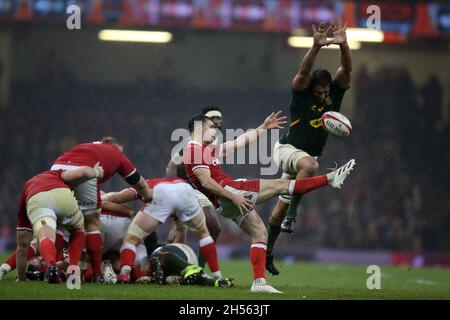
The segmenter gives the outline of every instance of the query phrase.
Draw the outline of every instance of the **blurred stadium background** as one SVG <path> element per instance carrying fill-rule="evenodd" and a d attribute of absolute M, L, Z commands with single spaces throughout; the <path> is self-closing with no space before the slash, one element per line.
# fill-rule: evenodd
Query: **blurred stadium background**
<path fill-rule="evenodd" d="M 294 236 L 282 235 L 276 249 L 278 256 L 287 262 L 295 260 L 326 262 L 426 265 L 450 266 L 450 118 L 450 4 L 445 2 L 394 1 L 198 0 L 92 0 L 88 1 L 44 0 L 0 0 L 0 253 L 15 249 L 15 228 L 18 197 L 23 184 L 28 178 L 48 168 L 56 157 L 74 144 L 98 139 L 106 135 L 113 135 L 126 143 L 126 152 L 145 177 L 162 177 L 175 143 L 171 141 L 171 132 L 177 128 L 184 128 L 190 116 L 209 104 L 221 105 L 224 116 L 224 128 L 250 128 L 256 126 L 271 110 L 280 109 L 287 113 L 290 97 L 290 82 L 307 48 L 291 48 L 287 39 L 293 34 L 311 35 L 311 24 L 341 16 L 353 27 L 366 27 L 368 5 L 379 5 L 384 41 L 376 43 L 361 42 L 359 50 L 353 50 L 353 83 L 344 100 L 342 112 L 350 117 L 354 129 L 352 137 L 340 140 L 331 137 L 319 162 L 322 171 L 354 156 L 359 165 L 341 192 L 322 190 L 309 194 L 301 204 Z M 99 32 L 107 28 L 169 31 L 173 37 L 169 43 L 106 42 L 98 39 Z M 246 235 L 224 219 L 218 248 L 223 257 L 238 257 L 248 251 Z M 315 66 L 335 71 L 339 63 L 339 50 L 321 50 Z M 66 9 L 71 3 L 81 7 L 81 30 L 68 30 Z M 259 165 L 236 165 L 225 167 L 234 177 L 258 177 Z M 267 223 L 274 201 L 260 207 L 259 211 Z M 106 191 L 123 187 L 122 182 L 117 179 L 105 185 Z M 169 227 L 165 225 L 158 232 L 164 238 Z"/>

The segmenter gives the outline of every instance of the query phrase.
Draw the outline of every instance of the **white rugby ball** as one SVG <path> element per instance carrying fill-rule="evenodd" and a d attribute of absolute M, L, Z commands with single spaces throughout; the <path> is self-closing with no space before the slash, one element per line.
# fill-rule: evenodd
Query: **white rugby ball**
<path fill-rule="evenodd" d="M 346 137 L 350 135 L 352 131 L 352 127 L 350 122 L 348 118 L 342 114 L 334 111 L 330 111 L 323 114 L 321 119 L 324 130 L 333 136 L 341 138 Z"/>

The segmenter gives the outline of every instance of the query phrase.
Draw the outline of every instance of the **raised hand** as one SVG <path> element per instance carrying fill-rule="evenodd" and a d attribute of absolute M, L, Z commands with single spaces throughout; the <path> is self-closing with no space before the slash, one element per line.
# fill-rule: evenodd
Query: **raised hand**
<path fill-rule="evenodd" d="M 263 126 L 264 129 L 282 129 L 285 127 L 282 125 L 287 123 L 287 117 L 285 116 L 281 116 L 282 111 L 278 111 L 277 113 L 272 112 L 265 120 L 262 126 Z"/>
<path fill-rule="evenodd" d="M 319 30 L 317 30 L 314 24 L 312 25 L 313 33 L 314 45 L 320 47 L 331 44 L 331 40 L 327 40 L 327 33 L 330 31 L 331 27 L 330 25 L 327 29 L 327 23 L 325 22 L 321 22 L 319 26 Z"/>
<path fill-rule="evenodd" d="M 337 25 L 336 24 L 333 20 L 330 23 L 331 30 L 333 35 L 333 38 L 332 38 L 330 43 L 339 45 L 343 44 L 347 42 L 347 38 L 346 33 L 347 22 L 343 25 L 342 26 L 342 21 L 340 19 Z"/>

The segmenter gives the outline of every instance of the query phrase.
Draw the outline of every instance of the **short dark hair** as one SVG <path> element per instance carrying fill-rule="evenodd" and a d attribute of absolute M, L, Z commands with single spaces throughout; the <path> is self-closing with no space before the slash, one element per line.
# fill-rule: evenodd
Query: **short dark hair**
<path fill-rule="evenodd" d="M 332 79 L 331 75 L 329 71 L 325 69 L 317 69 L 312 73 L 311 78 L 311 86 L 313 87 L 318 85 L 319 86 L 327 86 L 331 84 L 332 80 Z"/>
<path fill-rule="evenodd" d="M 197 115 L 191 118 L 188 123 L 188 128 L 190 133 L 192 133 L 194 130 L 195 122 L 201 122 L 202 124 L 209 120 L 210 121 L 212 121 L 211 118 L 208 117 L 202 114 L 201 115 Z"/>
<path fill-rule="evenodd" d="M 111 136 L 105 136 L 107 137 L 103 137 L 101 140 L 102 143 L 108 143 L 117 145 L 123 147 L 123 144 L 117 139 Z"/>
<path fill-rule="evenodd" d="M 222 110 L 216 105 L 210 105 L 202 109 L 202 114 L 204 115 L 210 111 L 217 111 L 222 112 Z"/>

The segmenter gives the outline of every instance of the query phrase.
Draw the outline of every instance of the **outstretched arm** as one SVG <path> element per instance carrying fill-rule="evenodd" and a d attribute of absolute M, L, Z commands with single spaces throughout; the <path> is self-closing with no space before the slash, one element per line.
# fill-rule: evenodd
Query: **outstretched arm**
<path fill-rule="evenodd" d="M 313 31 L 314 44 L 309 50 L 301 62 L 298 72 L 294 77 L 292 82 L 292 86 L 293 90 L 298 91 L 304 90 L 309 86 L 310 82 L 310 77 L 311 73 L 314 63 L 316 57 L 321 47 L 325 45 L 329 45 L 332 41 L 327 39 L 326 33 L 332 28 L 330 26 L 327 30 L 325 22 L 321 22 L 318 31 L 315 26 L 316 25 L 312 25 Z"/>
<path fill-rule="evenodd" d="M 104 200 L 102 197 L 102 210 L 115 212 L 127 215 L 131 218 L 135 217 L 134 216 L 134 211 L 127 207 L 118 203 L 110 201 Z"/>
<path fill-rule="evenodd" d="M 166 177 L 169 178 L 176 178 L 177 176 L 177 165 L 171 160 L 169 160 L 169 161 L 166 168 Z"/>
<path fill-rule="evenodd" d="M 76 186 L 88 180 L 95 178 L 99 178 L 103 177 L 104 172 L 102 167 L 98 161 L 94 167 L 83 166 L 78 168 L 72 169 L 65 171 L 61 174 L 61 177 L 64 181 L 72 186 Z"/>
<path fill-rule="evenodd" d="M 152 192 L 149 187 L 147 183 L 143 177 L 140 177 L 140 179 L 137 183 L 133 185 L 133 188 L 136 190 L 142 201 L 147 202 L 151 201 L 152 197 Z"/>
<path fill-rule="evenodd" d="M 334 44 L 338 44 L 340 47 L 341 58 L 340 65 L 336 72 L 335 77 L 336 82 L 340 88 L 344 89 L 348 89 L 350 86 L 351 80 L 352 64 L 352 60 L 350 48 L 349 48 L 346 36 L 346 30 L 347 22 L 343 27 L 340 21 L 337 26 L 332 20 L 331 25 L 331 29 L 333 32 L 334 39 L 333 37 L 332 42 Z"/>
<path fill-rule="evenodd" d="M 102 208 L 104 202 L 109 203 L 113 203 L 117 204 L 126 203 L 138 199 L 138 195 L 136 191 L 132 188 L 127 188 L 117 192 L 110 192 L 103 195 L 102 196 Z M 110 204 L 106 204 L 107 208 Z M 114 209 L 111 207 L 109 207 L 109 209 Z"/>
<path fill-rule="evenodd" d="M 287 123 L 287 116 L 281 116 L 281 111 L 277 111 L 279 112 L 270 114 L 260 126 L 241 135 L 234 140 L 230 141 L 224 143 L 222 152 L 224 156 L 231 154 L 237 150 L 242 148 L 250 144 L 256 140 L 258 136 L 270 129 L 283 129 L 282 125 Z"/>

